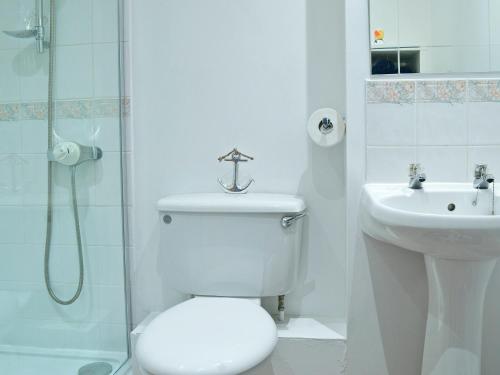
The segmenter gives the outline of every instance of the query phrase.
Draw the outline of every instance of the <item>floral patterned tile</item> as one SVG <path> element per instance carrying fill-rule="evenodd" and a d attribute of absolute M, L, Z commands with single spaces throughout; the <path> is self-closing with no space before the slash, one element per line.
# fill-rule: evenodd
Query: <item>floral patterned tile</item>
<path fill-rule="evenodd" d="M 500 80 L 470 80 L 469 83 L 469 101 L 480 102 L 500 102 Z"/>
<path fill-rule="evenodd" d="M 92 114 L 94 118 L 100 118 L 119 117 L 120 113 L 120 99 L 102 99 L 94 101 L 92 110 Z"/>
<path fill-rule="evenodd" d="M 56 101 L 55 108 L 55 114 L 58 119 L 83 119 L 96 118 L 119 117 L 120 113 L 120 99 L 116 98 L 108 99 L 86 99 L 66 100 Z M 8 103 L 0 104 L 0 121 L 38 120 L 46 120 L 48 116 L 48 106 L 47 102 L 29 102 L 27 103 Z M 123 98 L 122 107 L 125 115 L 129 114 L 130 98 Z"/>
<path fill-rule="evenodd" d="M 440 103 L 438 102 L 451 103 L 456 102 L 461 103 L 466 101 L 467 97 L 467 81 L 463 80 L 448 80 L 428 81 L 416 81 L 416 98 L 417 102 L 433 102 Z"/>
<path fill-rule="evenodd" d="M 367 83 L 367 103 L 395 103 L 399 104 L 408 103 L 415 103 L 415 81 L 394 80 L 388 81 L 369 80 Z"/>
<path fill-rule="evenodd" d="M 19 104 L 15 103 L 10 103 L 6 104 L 0 104 L 0 121 L 15 121 L 18 119 L 19 111 Z"/>
<path fill-rule="evenodd" d="M 75 100 L 61 101 L 57 101 L 55 106 L 56 114 L 56 118 L 73 119 L 80 119 L 91 118 L 92 112 L 92 100 L 88 99 L 82 100 Z"/>
<path fill-rule="evenodd" d="M 46 102 L 34 102 L 32 103 L 22 103 L 18 106 L 20 106 L 19 116 L 18 120 L 46 120 L 48 116 L 48 106 Z"/>

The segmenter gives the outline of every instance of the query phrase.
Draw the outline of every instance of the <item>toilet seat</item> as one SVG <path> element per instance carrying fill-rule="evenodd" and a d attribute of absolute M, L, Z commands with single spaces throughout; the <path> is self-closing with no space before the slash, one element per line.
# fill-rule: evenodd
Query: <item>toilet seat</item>
<path fill-rule="evenodd" d="M 272 352 L 277 342 L 277 332 L 276 325 L 271 317 L 262 307 L 245 299 L 227 298 L 195 298 L 177 305 L 162 313 L 151 322 L 138 340 L 136 354 L 139 364 L 144 370 L 153 375 L 235 375 L 250 369 L 266 359 Z"/>

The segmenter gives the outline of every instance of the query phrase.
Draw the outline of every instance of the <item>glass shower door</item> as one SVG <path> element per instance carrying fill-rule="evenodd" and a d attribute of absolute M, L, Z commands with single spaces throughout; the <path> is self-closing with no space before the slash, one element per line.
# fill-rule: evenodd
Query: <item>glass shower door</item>
<path fill-rule="evenodd" d="M 123 231 L 120 119 L 119 58 L 119 5 L 117 0 L 0 0 L 0 374 L 30 375 L 113 374 L 128 358 L 128 350 Z"/>

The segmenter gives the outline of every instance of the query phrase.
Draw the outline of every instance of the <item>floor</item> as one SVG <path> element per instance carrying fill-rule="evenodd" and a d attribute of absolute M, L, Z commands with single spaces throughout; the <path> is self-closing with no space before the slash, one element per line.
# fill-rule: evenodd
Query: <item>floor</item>
<path fill-rule="evenodd" d="M 113 369 L 112 373 L 115 373 L 127 359 L 127 353 L 111 352 L 100 352 L 51 349 L 25 348 L 0 346 L 0 374 L 25 375 L 78 375 L 78 370 L 83 366 L 95 362 L 105 362 L 110 364 Z"/>

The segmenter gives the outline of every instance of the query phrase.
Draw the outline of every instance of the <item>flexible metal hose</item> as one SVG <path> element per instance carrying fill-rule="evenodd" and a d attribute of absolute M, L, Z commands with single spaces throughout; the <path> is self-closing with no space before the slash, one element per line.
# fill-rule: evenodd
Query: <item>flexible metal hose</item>
<path fill-rule="evenodd" d="M 48 160 L 48 182 L 47 205 L 46 230 L 44 261 L 44 275 L 46 288 L 51 298 L 57 303 L 61 305 L 72 305 L 79 297 L 83 288 L 84 275 L 83 248 L 79 218 L 76 185 L 76 166 L 71 166 L 71 189 L 73 213 L 78 251 L 79 271 L 79 276 L 78 287 L 74 294 L 70 299 L 64 300 L 58 297 L 53 290 L 50 277 L 50 262 L 53 222 L 53 200 L 52 196 L 53 190 L 53 161 Z M 49 66 L 48 89 L 48 149 L 53 150 L 53 133 L 55 113 L 54 102 L 54 87 L 56 51 L 56 0 L 50 0 L 50 33 Z"/>

